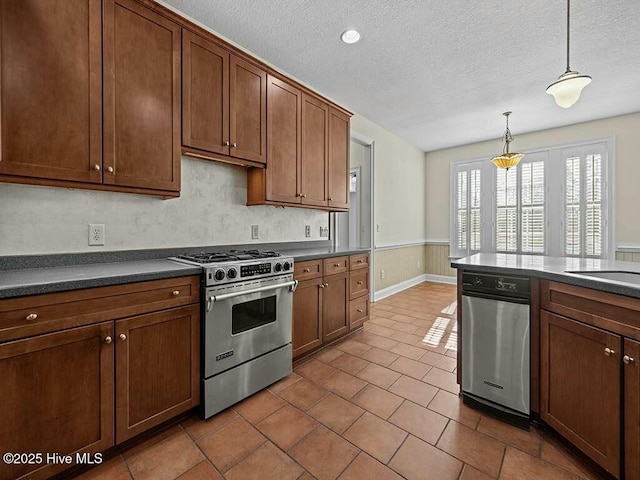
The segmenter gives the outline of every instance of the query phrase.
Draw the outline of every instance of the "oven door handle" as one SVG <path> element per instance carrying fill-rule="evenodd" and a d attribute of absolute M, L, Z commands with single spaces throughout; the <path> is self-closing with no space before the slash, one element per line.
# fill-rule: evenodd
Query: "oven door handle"
<path fill-rule="evenodd" d="M 207 311 L 210 311 L 213 303 L 236 297 L 250 294 L 262 292 L 284 288 L 289 287 L 289 292 L 294 293 L 298 285 L 298 280 L 294 280 L 292 281 L 258 288 L 225 294 L 212 296 L 207 299 Z"/>

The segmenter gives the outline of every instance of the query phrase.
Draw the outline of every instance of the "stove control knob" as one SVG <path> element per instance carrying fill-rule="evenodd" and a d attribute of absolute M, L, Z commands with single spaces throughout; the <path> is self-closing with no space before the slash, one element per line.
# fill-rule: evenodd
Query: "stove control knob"
<path fill-rule="evenodd" d="M 283 268 L 281 263 L 276 263 L 274 267 L 274 269 L 277 273 L 278 272 L 282 271 L 282 267 Z"/>
<path fill-rule="evenodd" d="M 227 276 L 229 279 L 233 279 L 237 277 L 237 270 L 234 268 L 229 268 L 229 270 L 227 272 Z"/>
<path fill-rule="evenodd" d="M 217 271 L 216 269 L 215 276 L 214 274 L 216 280 L 219 281 L 220 281 L 224 280 L 225 276 L 225 274 L 224 270 L 220 269 L 218 269 Z"/>
<path fill-rule="evenodd" d="M 283 270 L 286 271 L 290 270 L 291 266 L 289 262 L 284 262 L 283 266 Z"/>

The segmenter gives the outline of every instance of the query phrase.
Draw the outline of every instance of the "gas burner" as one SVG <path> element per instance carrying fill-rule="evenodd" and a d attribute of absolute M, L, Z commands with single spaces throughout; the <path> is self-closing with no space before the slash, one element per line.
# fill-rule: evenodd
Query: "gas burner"
<path fill-rule="evenodd" d="M 271 251 L 247 250 L 232 250 L 228 253 L 242 260 L 249 259 L 272 258 L 281 256 L 279 253 Z"/>
<path fill-rule="evenodd" d="M 247 250 L 232 250 L 227 253 L 225 252 L 204 252 L 193 254 L 188 254 L 178 255 L 176 258 L 193 262 L 200 264 L 204 264 L 258 259 L 280 257 L 279 253 L 271 251 Z"/>

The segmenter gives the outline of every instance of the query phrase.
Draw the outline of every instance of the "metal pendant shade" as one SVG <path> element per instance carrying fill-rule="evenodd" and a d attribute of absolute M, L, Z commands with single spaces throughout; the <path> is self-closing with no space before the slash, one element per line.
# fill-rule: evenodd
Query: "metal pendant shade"
<path fill-rule="evenodd" d="M 570 57 L 570 0 L 567 1 L 567 70 L 558 79 L 558 80 L 547 87 L 546 92 L 554 97 L 557 105 L 563 108 L 568 108 L 575 104 L 580 97 L 582 91 L 592 80 L 590 76 L 586 75 L 581 75 L 579 72 L 571 70 L 569 61 Z"/>
<path fill-rule="evenodd" d="M 509 111 L 502 114 L 506 117 L 506 129 L 503 137 L 504 145 L 502 154 L 492 158 L 492 162 L 499 168 L 508 169 L 517 165 L 525 154 L 519 153 L 509 152 L 509 144 L 513 141 L 513 137 L 510 131 L 508 121 L 509 115 L 513 112 Z"/>

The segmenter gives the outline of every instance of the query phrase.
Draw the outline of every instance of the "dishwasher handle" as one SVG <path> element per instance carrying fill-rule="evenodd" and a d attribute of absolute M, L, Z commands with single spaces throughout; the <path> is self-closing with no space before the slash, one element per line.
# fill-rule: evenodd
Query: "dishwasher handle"
<path fill-rule="evenodd" d="M 475 292 L 471 292 L 463 290 L 462 292 L 462 296 L 481 298 L 492 300 L 526 305 L 530 305 L 530 299 L 528 298 L 517 297 L 505 295 L 499 295 L 484 293 Z"/>

